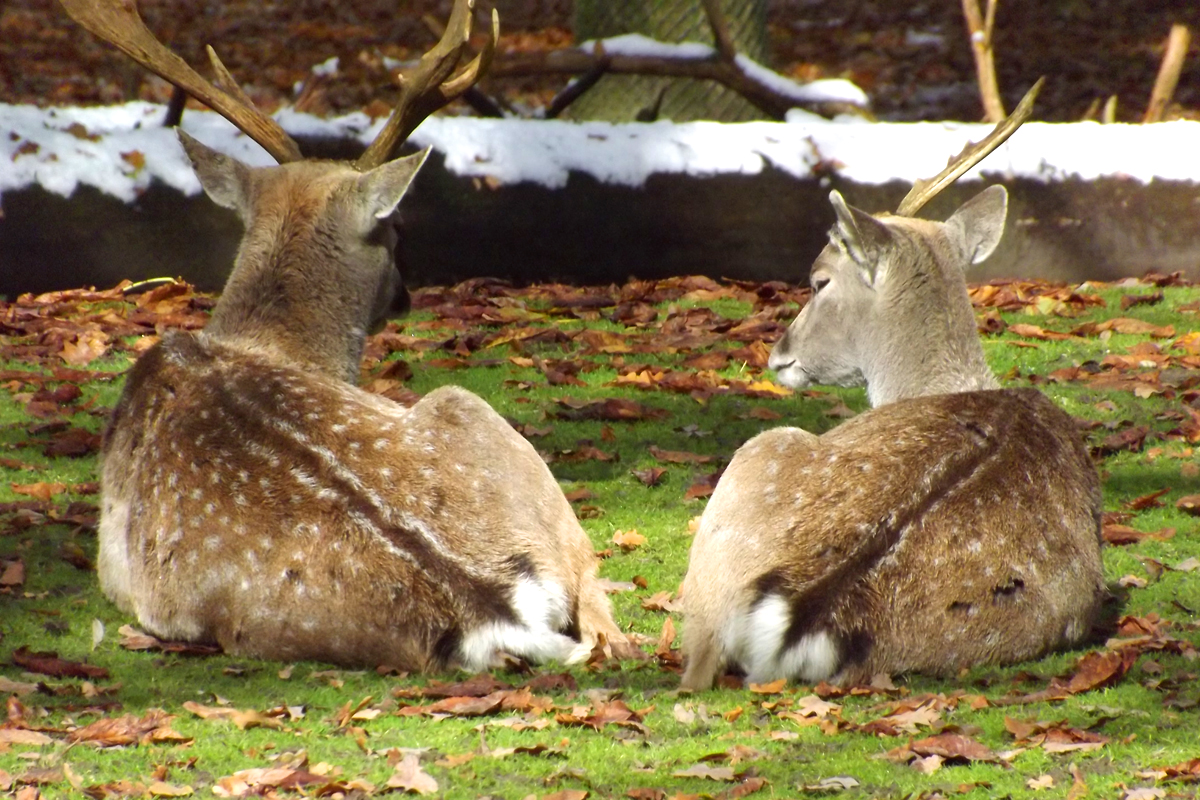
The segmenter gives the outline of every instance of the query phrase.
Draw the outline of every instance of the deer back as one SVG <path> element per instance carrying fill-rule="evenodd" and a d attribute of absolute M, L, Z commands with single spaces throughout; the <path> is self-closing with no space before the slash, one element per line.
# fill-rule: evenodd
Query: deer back
<path fill-rule="evenodd" d="M 933 396 L 894 403 L 866 412 L 818 438 L 793 428 L 774 429 L 754 438 L 738 451 L 707 507 L 693 545 L 683 593 L 688 615 L 684 646 L 689 663 L 684 685 L 707 686 L 721 663 L 741 664 L 755 680 L 782 677 L 851 680 L 904 669 L 948 674 L 964 664 L 1017 661 L 1078 640 L 1087 633 L 1104 591 L 1099 552 L 1100 491 L 1097 475 L 1069 417 L 1035 390 L 1002 390 Z"/>
<path fill-rule="evenodd" d="M 966 287 L 965 269 L 989 256 L 1003 234 L 1007 194 L 1002 186 L 986 189 L 956 211 L 945 223 L 889 215 L 876 217 L 846 204 L 835 190 L 830 197 L 838 220 L 830 232 L 830 243 L 814 262 L 809 279 L 814 294 L 773 349 L 769 362 L 782 383 L 798 389 L 814 384 L 850 386 L 865 383 L 872 406 L 925 394 L 997 387 L 983 356 Z"/>
<path fill-rule="evenodd" d="M 280 659 L 302 658 L 423 670 L 458 664 L 484 669 L 497 648 L 533 658 L 567 660 L 587 653 L 599 634 L 623 644 L 596 581 L 593 551 L 556 482 L 532 447 L 480 398 L 462 389 L 443 387 L 407 410 L 343 383 L 285 365 L 201 334 L 171 334 L 138 360 L 104 439 L 100 575 L 104 591 L 159 636 L 218 643 L 231 652 Z"/>

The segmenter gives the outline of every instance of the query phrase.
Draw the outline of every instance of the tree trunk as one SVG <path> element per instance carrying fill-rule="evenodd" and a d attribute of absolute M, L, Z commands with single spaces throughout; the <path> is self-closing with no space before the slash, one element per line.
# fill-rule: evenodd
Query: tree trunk
<path fill-rule="evenodd" d="M 576 119 L 601 119 L 613 121 L 630 121 L 640 118 L 661 118 L 684 121 L 705 119 L 732 122 L 763 119 L 765 115 L 730 89 L 711 82 L 688 79 L 607 75 L 568 108 L 565 116 Z M 713 37 L 700 0 L 576 0 L 575 33 L 577 42 L 630 33 L 638 33 L 665 42 L 693 41 L 713 45 Z M 768 49 L 766 20 L 768 0 L 722 0 L 721 6 L 738 52 L 764 63 Z"/>

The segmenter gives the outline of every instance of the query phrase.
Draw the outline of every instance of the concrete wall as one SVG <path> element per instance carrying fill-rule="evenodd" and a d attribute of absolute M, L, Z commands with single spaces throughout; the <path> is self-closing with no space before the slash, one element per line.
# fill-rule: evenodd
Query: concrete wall
<path fill-rule="evenodd" d="M 858 185 L 835 178 L 799 180 L 771 168 L 758 175 L 724 175 L 705 178 L 656 174 L 640 189 L 606 185 L 578 173 L 559 191 L 528 183 L 489 188 L 481 182 L 449 174 L 435 152 L 402 205 L 406 223 L 404 254 L 412 284 L 445 283 L 488 275 L 520 282 L 549 280 L 598 283 L 696 273 L 740 279 L 803 281 L 834 217 L 826 199 L 830 188 L 840 189 L 850 203 L 871 211 L 895 208 L 908 185 Z M 131 205 L 83 186 L 69 200 L 36 187 L 5 193 L 0 200 L 0 295 L 89 285 L 106 286 L 125 278 L 180 276 L 206 289 L 219 289 L 232 262 L 240 230 L 238 219 L 201 196 L 188 197 L 156 184 Z M 998 251 L 970 276 L 974 281 L 1002 277 L 1041 277 L 1077 281 L 1180 270 L 1200 280 L 1200 186 L 1185 182 L 1139 182 L 1111 177 L 1091 182 L 1004 181 L 1011 195 L 1008 230 Z M 924 211 L 926 217 L 943 218 L 982 187 L 978 182 L 956 185 Z"/>

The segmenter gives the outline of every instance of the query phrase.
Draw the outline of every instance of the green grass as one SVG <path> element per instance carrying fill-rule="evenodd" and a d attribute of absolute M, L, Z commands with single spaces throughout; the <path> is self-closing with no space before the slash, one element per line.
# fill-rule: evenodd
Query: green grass
<path fill-rule="evenodd" d="M 72 492 L 96 480 L 96 457 L 46 457 L 41 451 L 55 434 L 29 415 L 26 404 L 37 387 L 9 377 L 0 386 L 0 504 L 33 500 L 11 488 L 43 481 L 68 487 L 36 512 L 0 511 L 0 560 L 21 556 L 27 580 L 0 593 L 0 657 L 23 647 L 105 667 L 111 677 L 92 681 L 34 676 L 0 663 L 0 679 L 42 684 L 10 703 L 9 714 L 49 733 L 52 745 L 0 745 L 0 794 L 11 779 L 43 779 L 42 795 L 55 798 L 121 780 L 148 785 L 157 779 L 206 795 L 235 771 L 300 763 L 326 775 L 327 792 L 354 792 L 350 781 L 366 780 L 382 791 L 403 748 L 421 750 L 421 765 L 447 797 L 523 798 L 572 788 L 614 798 L 641 786 L 683 796 L 749 790 L 754 784 L 672 777 L 704 756 L 744 745 L 762 753 L 732 768 L 769 781 L 757 796 L 795 797 L 824 778 L 849 775 L 859 783 L 847 797 L 1028 796 L 1028 780 L 1049 774 L 1056 785 L 1036 794 L 1065 797 L 1076 769 L 1093 797 L 1120 797 L 1125 788 L 1155 785 L 1137 773 L 1198 758 L 1196 653 L 1200 582 L 1196 572 L 1158 571 L 1200 553 L 1197 521 L 1175 509 L 1179 497 L 1200 492 L 1195 445 L 1176 434 L 1187 404 L 1196 407 L 1195 367 L 1160 376 L 1166 391 L 1141 398 L 1129 390 L 1044 380 L 1053 371 L 1098 361 L 1151 340 L 1179 358 L 1171 343 L 1196 326 L 1200 288 L 1166 287 L 1163 302 L 1120 310 L 1120 296 L 1150 291 L 1144 287 L 1084 287 L 1106 302 L 1072 317 L 1005 311 L 1002 320 L 1065 333 L 1083 324 L 1123 316 L 1176 327 L 1173 337 L 1119 334 L 1058 341 L 1031 340 L 1006 332 L 983 339 L 990 364 L 1009 386 L 1037 385 L 1072 414 L 1101 424 L 1088 433 L 1093 446 L 1121 430 L 1145 424 L 1151 431 L 1142 450 L 1112 453 L 1101 461 L 1107 511 L 1123 511 L 1136 498 L 1166 488 L 1159 507 L 1136 512 L 1126 523 L 1140 530 L 1176 529 L 1173 538 L 1105 549 L 1106 576 L 1113 584 L 1130 574 L 1149 581 L 1144 588 L 1119 589 L 1119 614 L 1163 617 L 1182 652 L 1149 652 L 1114 686 L 1078 694 L 1062 702 L 995 706 L 1009 694 L 1044 689 L 1051 677 L 1071 672 L 1081 650 L 1007 668 L 979 667 L 948 681 L 903 675 L 895 679 L 907 699 L 927 694 L 982 695 L 994 704 L 972 711 L 965 701 L 941 711 L 936 729 L 967 734 L 997 752 L 1018 750 L 1004 717 L 1066 722 L 1109 738 L 1097 751 L 1053 754 L 1033 745 L 999 763 L 947 764 L 930 775 L 879 756 L 935 731 L 923 726 L 916 735 L 878 736 L 853 729 L 885 715 L 896 697 L 845 697 L 826 731 L 779 716 L 811 691 L 794 685 L 773 696 L 726 688 L 680 695 L 677 675 L 653 660 L 570 670 L 577 690 L 539 691 L 557 706 L 551 713 L 437 719 L 396 714 L 402 705 L 435 702 L 395 696 L 427 679 L 340 670 L 302 662 L 281 678 L 285 665 L 219 656 L 197 657 L 122 649 L 116 630 L 133 621 L 101 597 L 94 574 L 75 566 L 78 551 L 95 558 L 95 529 L 78 518 L 98 497 Z M 428 363 L 454 356 L 445 349 L 407 349 L 387 357 L 409 360 L 415 376 L 404 385 L 419 394 L 452 382 L 478 392 L 515 423 L 549 431 L 530 440 L 542 453 L 559 454 L 590 444 L 613 456 L 612 461 L 555 459 L 550 467 L 567 491 L 586 488 L 593 496 L 574 504 L 597 550 L 613 550 L 600 569 L 606 579 L 646 584 L 611 596 L 621 625 L 656 641 L 668 615 L 640 605 L 651 593 L 676 590 L 686 567 L 689 520 L 702 512 L 704 501 L 683 499 L 693 481 L 718 469 L 746 439 L 773 425 L 794 424 L 819 432 L 839 424 L 838 407 L 867 408 L 863 391 L 830 389 L 779 398 L 717 393 L 700 402 L 686 394 L 614 386 L 620 362 L 682 371 L 682 360 L 709 349 L 731 350 L 745 345 L 716 337 L 715 345 L 668 352 L 653 349 L 672 315 L 705 308 L 735 321 L 754 312 L 749 292 L 687 297 L 677 291 L 657 304 L 658 318 L 645 329 L 628 328 L 590 311 L 566 316 L 538 293 L 517 293 L 496 302 L 512 319 L 508 326 L 468 323 L 460 329 L 424 310 L 400 322 L 397 331 L 441 343 L 458 336 L 514 331 L 526 325 L 556 328 L 571 337 L 564 343 L 517 343 L 472 350 L 465 369 Z M 106 748 L 69 743 L 69 731 L 103 718 L 145 714 L 157 707 L 175 716 L 169 726 L 188 741 Z M 559 416 L 565 399 L 627 398 L 667 412 L 664 419 L 633 422 L 572 421 Z M 121 381 L 89 381 L 56 418 L 96 433 L 116 400 Z M 241 731 L 229 720 L 201 719 L 182 707 L 187 702 L 257 711 L 302 705 L 303 718 Z M 607 725 L 596 730 L 555 721 L 556 714 L 618 698 L 644 714 L 641 728 Z M 0 370 L 49 371 L 61 364 L 53 348 L 38 355 L 15 349 L 40 341 L 33 335 L 0 336 Z M 650 352 L 584 355 L 578 330 L 609 331 Z M 583 385 L 549 386 L 543 371 L 522 359 L 576 362 Z M 70 303 L 51 315 L 68 322 L 129 309 L 123 302 Z M 650 446 L 715 457 L 702 465 L 664 464 L 651 455 Z M 749 381 L 771 376 L 736 359 L 718 373 L 726 380 Z M 613 533 L 632 529 L 646 536 L 647 544 L 626 553 L 612 544 Z M 113 372 L 128 366 L 128 352 L 113 351 L 85 368 Z M 630 473 L 653 466 L 668 468 L 662 484 L 647 488 Z M 364 701 L 370 717 L 338 726 L 339 710 Z M 540 745 L 549 751 L 494 757 L 492 750 Z M 545 726 L 516 730 L 501 723 L 513 716 Z M 531 676 L 498 672 L 500 679 L 519 685 Z M 1187 784 L 1163 784 L 1181 796 L 1194 796 Z M 107 632 L 93 651 L 94 620 Z M 761 420 L 763 410 L 782 415 L 778 421 Z"/>

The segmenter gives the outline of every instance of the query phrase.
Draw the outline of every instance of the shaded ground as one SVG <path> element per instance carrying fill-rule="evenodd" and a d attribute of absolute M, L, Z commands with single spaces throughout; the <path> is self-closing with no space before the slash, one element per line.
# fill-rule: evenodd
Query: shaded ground
<path fill-rule="evenodd" d="M 203 64 L 201 47 L 211 42 L 255 98 L 269 107 L 292 99 L 314 65 L 338 55 L 340 76 L 322 87 L 310 85 L 301 105 L 317 113 L 355 111 L 388 94 L 388 81 L 380 56 L 406 57 L 431 45 L 432 36 L 419 19 L 424 12 L 445 19 L 450 0 L 419 0 L 398 4 L 390 0 L 266 3 L 237 0 L 144 0 L 139 4 L 150 27 L 194 65 Z M 802 79 L 832 76 L 849 77 L 868 90 L 881 117 L 896 119 L 977 119 L 980 114 L 972 61 L 958 3 L 911 0 L 771 0 L 771 36 L 775 68 Z M 997 17 L 998 72 L 1002 90 L 1010 107 L 1040 74 L 1049 78 L 1039 106 L 1042 119 L 1078 120 L 1093 102 L 1118 95 L 1118 120 L 1137 120 L 1145 107 L 1171 23 L 1200 27 L 1200 5 L 1159 0 L 1001 0 Z M 0 102 L 51 104 L 110 103 L 136 98 L 164 101 L 170 89 L 73 25 L 53 0 L 6 0 L 0 14 Z M 566 0 L 498 0 L 505 35 L 502 50 L 569 44 L 572 4 Z M 543 105 L 564 84 L 560 78 L 485 83 L 483 89 L 519 107 Z M 1177 114 L 1200 116 L 1200 65 L 1194 43 L 1176 94 Z"/>

